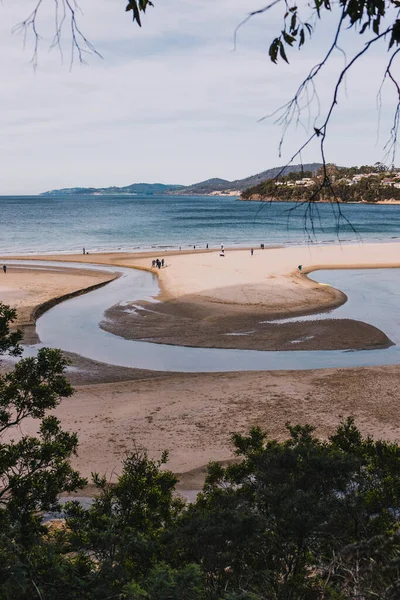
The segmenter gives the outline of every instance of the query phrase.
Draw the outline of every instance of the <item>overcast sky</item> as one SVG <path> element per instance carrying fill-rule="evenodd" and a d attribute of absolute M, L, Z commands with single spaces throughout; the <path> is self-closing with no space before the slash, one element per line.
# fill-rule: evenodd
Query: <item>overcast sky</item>
<path fill-rule="evenodd" d="M 250 9 L 262 7 L 262 2 L 231 0 L 157 0 L 144 16 L 142 30 L 133 24 L 121 0 L 79 0 L 84 15 L 79 17 L 81 28 L 104 58 L 88 57 L 86 67 L 76 63 L 70 71 L 69 37 L 65 29 L 64 63 L 56 50 L 49 51 L 54 22 L 54 0 L 44 0 L 39 29 L 42 36 L 36 75 L 31 67 L 32 40 L 28 37 L 25 49 L 22 37 L 11 33 L 13 27 L 27 16 L 34 1 L 4 0 L 1 6 L 0 67 L 0 144 L 1 194 L 32 194 L 60 187 L 125 185 L 136 182 L 191 183 L 213 177 L 232 179 L 241 178 L 274 166 L 284 164 L 306 137 L 302 128 L 288 131 L 281 159 L 278 155 L 279 127 L 270 119 L 259 122 L 260 118 L 272 112 L 287 101 L 311 66 L 322 56 L 331 38 L 336 15 L 318 27 L 314 40 L 302 51 L 292 50 L 289 66 L 281 61 L 277 67 L 268 60 L 268 45 L 280 29 L 281 7 L 248 23 L 239 31 L 237 49 L 233 52 L 233 31 Z M 330 130 L 327 159 L 341 165 L 370 164 L 382 159 L 384 142 L 389 129 L 393 96 L 385 93 L 380 125 L 381 137 L 377 143 L 376 95 L 384 66 L 385 52 L 383 47 L 361 63 L 348 80 Z M 335 76 L 343 65 L 343 58 L 338 52 L 322 73 L 318 85 L 322 109 L 330 99 Z M 363 40 L 351 31 L 343 42 L 349 57 Z M 304 152 L 302 156 L 304 162 L 321 160 L 316 144 Z"/>

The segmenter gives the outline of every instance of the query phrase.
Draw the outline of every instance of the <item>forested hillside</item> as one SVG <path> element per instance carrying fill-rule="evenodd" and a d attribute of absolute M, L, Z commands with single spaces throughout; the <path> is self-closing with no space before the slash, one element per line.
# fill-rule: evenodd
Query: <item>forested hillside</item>
<path fill-rule="evenodd" d="M 267 180 L 255 186 L 249 187 L 241 193 L 241 200 L 286 201 L 314 201 L 327 202 L 335 200 L 341 202 L 364 202 L 373 203 L 387 201 L 400 201 L 400 173 L 396 170 L 388 171 L 380 166 L 369 166 L 346 168 L 340 168 L 329 165 L 329 181 L 324 181 L 321 169 L 315 173 L 308 171 L 293 173 L 274 179 Z"/>

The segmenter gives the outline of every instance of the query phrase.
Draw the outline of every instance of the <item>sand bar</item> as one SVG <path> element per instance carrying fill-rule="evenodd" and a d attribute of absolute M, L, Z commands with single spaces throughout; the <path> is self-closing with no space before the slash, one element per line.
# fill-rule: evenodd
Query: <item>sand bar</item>
<path fill-rule="evenodd" d="M 113 279 L 116 275 L 105 272 L 86 269 L 70 269 L 61 267 L 22 268 L 8 265 L 6 274 L 1 270 L 0 277 L 0 301 L 17 309 L 17 317 L 16 326 L 32 325 L 42 308 L 57 300 L 61 300 L 85 290 L 90 289 L 94 286 L 101 285 Z"/>
<path fill-rule="evenodd" d="M 329 286 L 320 285 L 307 277 L 306 273 L 318 268 L 400 267 L 400 243 L 386 243 L 293 247 L 287 248 L 255 249 L 253 257 L 248 249 L 227 250 L 222 258 L 220 250 L 181 252 L 147 253 L 107 253 L 84 255 L 65 255 L 45 256 L 48 260 L 86 262 L 151 270 L 158 274 L 161 291 L 158 305 L 144 306 L 134 314 L 128 305 L 115 305 L 106 312 L 106 319 L 102 325 L 109 332 L 127 338 L 177 345 L 264 350 L 294 350 L 365 349 L 386 347 L 392 343 L 384 333 L 368 324 L 349 319 L 297 324 L 269 324 L 265 321 L 289 315 L 300 315 L 328 309 L 342 304 L 346 299 L 343 293 Z M 165 261 L 165 269 L 151 269 L 151 259 L 161 256 Z M 301 274 L 296 267 L 300 264 L 304 267 Z"/>
<path fill-rule="evenodd" d="M 397 416 L 400 394 L 398 385 L 400 366 L 388 367 L 292 372 L 209 374 L 142 374 L 130 382 L 128 370 L 124 370 L 124 381 L 78 386 L 76 396 L 64 401 L 56 411 L 66 429 L 79 432 L 80 448 L 74 463 L 86 475 L 97 470 L 110 476 L 118 472 L 124 455 L 135 443 L 147 448 L 151 456 L 157 457 L 164 448 L 171 450 L 170 467 L 176 472 L 185 473 L 182 485 L 186 488 L 199 488 L 202 466 L 211 459 L 229 460 L 233 455 L 229 440 L 232 431 L 246 431 L 253 424 L 259 424 L 270 432 L 271 436 L 285 437 L 285 421 L 316 424 L 318 435 L 326 436 L 333 430 L 341 415 L 354 415 L 363 433 L 391 440 L 400 441 L 400 422 Z M 261 302 L 262 307 L 281 311 L 317 309 L 321 303 L 333 301 L 323 287 L 315 285 L 296 273 L 297 264 L 303 264 L 306 270 L 313 268 L 400 267 L 400 244 L 358 245 L 256 250 L 253 258 L 248 251 L 226 252 L 225 258 L 219 258 L 219 252 L 180 254 L 166 253 L 167 267 L 159 273 L 164 295 L 180 301 L 190 295 L 216 306 L 226 306 L 227 299 L 235 308 L 246 309 L 246 286 L 250 287 L 247 303 Z M 101 255 L 47 257 L 53 260 L 72 260 L 148 268 L 156 253 L 146 255 L 109 254 Z M 36 282 L 34 273 L 29 272 L 21 282 L 9 288 L 8 302 L 12 304 Z M 51 289 L 47 285 L 49 273 L 43 273 L 43 283 L 48 297 L 60 292 L 58 284 Z M 35 299 L 31 306 L 40 304 L 40 288 L 33 290 Z"/>
<path fill-rule="evenodd" d="M 153 270 L 159 277 L 163 300 L 181 300 L 192 299 L 230 305 L 262 307 L 274 315 L 305 312 L 335 305 L 343 301 L 343 297 L 331 288 L 318 285 L 297 273 L 297 266 L 302 264 L 304 274 L 316 269 L 400 267 L 400 242 L 395 243 L 315 245 L 265 249 L 255 249 L 253 257 L 247 249 L 225 250 L 225 257 L 221 258 L 218 250 L 200 251 L 127 253 L 98 253 L 87 255 L 68 255 L 30 256 L 29 259 L 83 262 L 140 268 L 150 270 L 152 258 L 165 258 L 166 268 Z"/>

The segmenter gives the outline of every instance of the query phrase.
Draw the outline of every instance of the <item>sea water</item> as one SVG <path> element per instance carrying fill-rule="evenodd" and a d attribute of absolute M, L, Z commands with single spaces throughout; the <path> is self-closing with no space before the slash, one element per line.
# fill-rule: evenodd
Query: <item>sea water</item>
<path fill-rule="evenodd" d="M 400 239 L 400 206 L 354 204 L 340 205 L 312 204 L 313 215 L 307 212 L 307 206 L 293 203 L 269 203 L 241 201 L 231 197 L 189 196 L 161 196 L 127 195 L 98 196 L 78 195 L 46 197 L 42 196 L 0 197 L 0 254 L 22 254 L 64 252 L 81 252 L 83 247 L 90 251 L 129 251 L 150 249 L 195 248 L 218 247 L 222 243 L 226 246 L 301 244 L 310 242 L 327 243 L 331 242 L 386 241 Z"/>
<path fill-rule="evenodd" d="M 112 334 L 100 328 L 99 323 L 108 307 L 119 302 L 148 300 L 158 292 L 157 278 L 151 273 L 118 267 L 106 267 L 102 265 L 89 268 L 120 272 L 122 276 L 102 288 L 68 300 L 51 308 L 37 320 L 37 332 L 44 345 L 76 353 L 91 359 L 119 366 L 165 371 L 188 372 L 202 372 L 334 368 L 396 364 L 400 364 L 400 345 L 382 349 L 346 351 L 338 350 L 306 351 L 299 346 L 288 351 L 264 351 L 174 346 L 126 339 Z M 314 279 L 330 283 L 348 295 L 350 301 L 330 313 L 329 318 L 342 318 L 359 319 L 379 327 L 394 342 L 398 344 L 400 337 L 399 269 L 317 271 L 312 274 Z M 34 354 L 39 346 L 26 348 L 27 353 Z M 65 264 L 78 269 L 78 264 Z"/>

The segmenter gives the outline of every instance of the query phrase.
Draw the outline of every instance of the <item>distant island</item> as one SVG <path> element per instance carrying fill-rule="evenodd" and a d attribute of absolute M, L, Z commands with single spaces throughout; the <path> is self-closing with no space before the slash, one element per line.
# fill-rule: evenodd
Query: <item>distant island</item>
<path fill-rule="evenodd" d="M 146 183 L 135 183 L 127 186 L 119 187 L 115 186 L 103 188 L 85 187 L 64 188 L 43 192 L 40 196 L 60 196 L 83 195 L 111 195 L 115 194 L 160 195 L 215 195 L 240 196 L 241 192 L 251 187 L 259 184 L 275 177 L 282 171 L 282 167 L 275 167 L 243 179 L 231 181 L 218 178 L 214 178 L 187 186 L 181 185 L 169 185 L 157 183 L 152 184 Z M 312 172 L 316 172 L 321 166 L 321 163 L 312 163 L 303 165 L 292 165 L 284 168 L 282 174 L 285 175 L 303 170 Z"/>

